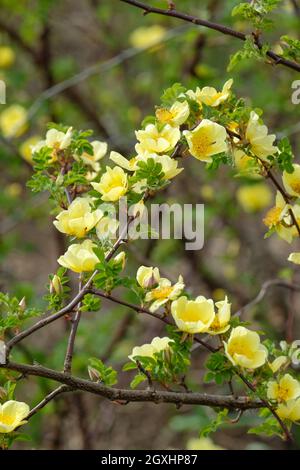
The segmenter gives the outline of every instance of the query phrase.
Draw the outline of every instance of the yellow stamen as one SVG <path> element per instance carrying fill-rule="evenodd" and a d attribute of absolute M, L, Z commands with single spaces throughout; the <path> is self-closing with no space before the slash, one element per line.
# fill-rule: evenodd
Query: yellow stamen
<path fill-rule="evenodd" d="M 278 207 L 275 206 L 268 211 L 264 219 L 263 218 L 263 223 L 268 227 L 270 228 L 276 225 L 280 222 L 280 216 L 282 212 L 282 209 Z"/>
<path fill-rule="evenodd" d="M 154 299 L 161 299 L 168 298 L 172 291 L 172 287 L 161 287 L 163 288 L 158 288 L 152 291 L 152 295 Z"/>

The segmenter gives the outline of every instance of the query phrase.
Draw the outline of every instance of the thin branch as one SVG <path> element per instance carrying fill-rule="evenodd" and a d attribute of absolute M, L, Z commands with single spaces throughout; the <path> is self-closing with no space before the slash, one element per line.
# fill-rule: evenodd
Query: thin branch
<path fill-rule="evenodd" d="M 47 404 L 59 395 L 74 390 L 70 387 L 64 384 L 60 386 L 56 389 L 50 393 L 40 402 L 33 408 L 31 410 L 29 414 L 26 419 L 27 420 L 37 413 L 40 409 L 44 408 Z"/>
<path fill-rule="evenodd" d="M 10 362 L 5 365 L 0 364 L 0 368 L 21 372 L 25 376 L 34 376 L 43 377 L 66 385 L 73 390 L 85 391 L 108 399 L 112 401 L 142 402 L 165 403 L 172 403 L 178 405 L 198 405 L 231 409 L 240 409 L 245 410 L 265 407 L 265 405 L 261 400 L 253 399 L 243 396 L 236 398 L 226 395 L 218 395 L 204 394 L 196 392 L 175 392 L 155 390 L 130 390 L 113 388 L 97 383 L 60 372 L 38 365 L 28 365 Z"/>
<path fill-rule="evenodd" d="M 268 401 L 264 399 L 259 396 L 255 386 L 247 380 L 247 378 L 241 373 L 237 370 L 235 370 L 235 374 L 239 376 L 240 378 L 249 389 L 253 392 L 258 395 L 260 400 L 264 403 L 265 407 L 269 409 L 269 410 L 273 415 L 282 429 L 284 433 L 285 437 L 287 441 L 292 442 L 293 440 L 292 436 L 289 430 L 285 424 L 281 419 L 273 407 Z"/>
<path fill-rule="evenodd" d="M 134 0 L 120 0 L 120 1 L 136 7 L 142 9 L 146 15 L 147 14 L 152 13 L 170 17 L 176 18 L 201 26 L 217 31 L 221 33 L 238 39 L 244 41 L 247 39 L 247 35 L 243 33 L 223 25 L 210 21 L 206 20 L 178 11 L 174 9 L 163 9 L 152 7 L 144 3 Z M 275 53 L 271 50 L 266 51 L 267 56 L 273 60 L 272 64 L 276 65 L 281 64 L 293 70 L 300 71 L 300 65 L 296 62 L 286 59 Z M 258 47 L 262 47 L 262 44 L 259 44 Z"/>
<path fill-rule="evenodd" d="M 88 292 L 98 296 L 114 302 L 115 303 L 125 306 L 139 313 L 144 313 L 157 319 L 158 319 L 168 325 L 173 325 L 165 316 L 158 313 L 152 312 L 148 309 L 144 307 L 133 304 L 118 298 L 108 293 L 101 291 L 97 289 L 89 288 Z M 200 345 L 207 349 L 211 352 L 215 352 L 218 350 L 206 342 L 195 336 L 194 337 L 194 341 Z"/>
<path fill-rule="evenodd" d="M 49 324 L 60 318 L 66 314 L 72 312 L 77 305 L 88 291 L 92 284 L 94 277 L 99 273 L 96 269 L 82 288 L 78 293 L 69 303 L 54 314 L 50 314 L 33 325 L 15 336 L 6 344 L 6 358 L 9 359 L 9 354 L 12 348 L 21 341 L 35 332 Z M 124 228 L 118 239 L 113 246 L 109 253 L 106 255 L 105 260 L 107 262 L 112 258 L 120 246 L 122 244 L 127 240 L 126 238 L 128 230 L 130 223 L 135 219 L 132 216 L 127 218 L 127 223 Z"/>
<path fill-rule="evenodd" d="M 79 302 L 76 308 L 76 312 L 74 316 L 75 317 L 71 319 L 71 329 L 68 341 L 67 349 L 64 364 L 64 373 L 71 373 L 72 368 L 72 364 L 74 349 L 76 336 L 79 324 L 81 317 L 81 302 Z M 79 292 L 81 291 L 82 287 L 82 279 L 80 275 L 79 284 Z"/>
<path fill-rule="evenodd" d="M 269 280 L 264 282 L 259 292 L 254 299 L 253 299 L 248 303 L 245 305 L 234 314 L 234 316 L 239 316 L 243 315 L 244 312 L 250 308 L 251 308 L 262 301 L 270 288 L 274 286 L 278 286 L 281 287 L 286 288 L 292 291 L 300 291 L 300 285 L 299 285 L 295 283 L 290 283 L 286 281 L 279 279 L 272 279 L 274 280 Z"/>

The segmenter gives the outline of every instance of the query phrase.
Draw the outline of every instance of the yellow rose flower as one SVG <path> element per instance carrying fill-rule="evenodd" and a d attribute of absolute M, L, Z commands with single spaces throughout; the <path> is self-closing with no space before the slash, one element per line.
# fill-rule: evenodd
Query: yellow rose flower
<path fill-rule="evenodd" d="M 298 398 L 296 399 L 292 399 L 286 402 L 287 403 L 282 403 L 277 407 L 276 411 L 279 417 L 284 420 L 288 420 L 294 422 L 296 422 L 300 420 L 300 399 Z"/>
<path fill-rule="evenodd" d="M 11 47 L 7 46 L 0 46 L 0 68 L 10 68 L 13 64 L 15 61 L 15 53 L 13 49 Z"/>
<path fill-rule="evenodd" d="M 97 245 L 90 240 L 86 240 L 80 244 L 73 244 L 69 246 L 67 252 L 58 259 L 58 263 L 62 266 L 71 270 L 77 273 L 93 271 L 97 263 L 99 263 L 99 260 L 93 250 Z"/>
<path fill-rule="evenodd" d="M 286 402 L 291 399 L 299 398 L 300 394 L 300 383 L 289 374 L 285 374 L 279 381 L 270 381 L 267 386 L 267 395 L 269 399 L 278 401 L 279 402 L 283 401 Z"/>
<path fill-rule="evenodd" d="M 286 365 L 290 362 L 288 357 L 286 356 L 278 356 L 272 363 L 268 363 L 268 364 L 271 369 L 273 373 L 275 373 L 281 368 Z"/>
<path fill-rule="evenodd" d="M 264 217 L 263 222 L 269 229 L 275 228 L 277 233 L 279 237 L 283 239 L 289 243 L 291 243 L 294 237 L 299 235 L 298 234 L 296 227 L 291 224 L 291 218 L 289 213 L 290 205 L 286 203 L 283 197 L 279 191 L 277 191 L 276 196 L 275 202 L 275 206 L 270 209 Z M 300 219 L 300 206 L 293 206 L 293 211 L 297 220 Z"/>
<path fill-rule="evenodd" d="M 121 252 L 113 258 L 113 263 L 117 265 L 121 264 L 122 270 L 125 268 L 126 262 L 126 255 L 124 251 Z"/>
<path fill-rule="evenodd" d="M 183 168 L 178 168 L 178 161 L 174 159 L 167 155 L 160 155 L 153 153 L 139 155 L 129 160 L 124 157 L 120 154 L 116 152 L 111 152 L 110 159 L 112 160 L 121 167 L 129 171 L 135 171 L 139 168 L 137 163 L 140 161 L 146 162 L 150 158 L 156 162 L 161 164 L 164 175 L 163 179 L 167 179 L 168 180 L 173 178 L 183 171 Z"/>
<path fill-rule="evenodd" d="M 300 253 L 298 252 L 294 252 L 289 255 L 288 260 L 289 261 L 295 264 L 300 264 Z"/>
<path fill-rule="evenodd" d="M 0 433 L 4 434 L 9 433 L 13 431 L 18 427 L 26 423 L 25 419 L 28 415 L 30 410 L 29 406 L 25 403 L 12 400 L 10 400 L 1 405 L 0 406 Z"/>
<path fill-rule="evenodd" d="M 107 143 L 99 141 L 92 141 L 91 144 L 93 148 L 93 155 L 91 155 L 86 152 L 83 153 L 80 157 L 81 160 L 87 165 L 91 166 L 94 171 L 94 172 L 98 173 L 100 169 L 99 160 L 101 160 L 105 155 L 107 151 Z"/>
<path fill-rule="evenodd" d="M 217 107 L 229 98 L 231 89 L 233 82 L 232 78 L 225 83 L 221 92 L 218 92 L 215 88 L 206 86 L 201 90 L 198 86 L 195 92 L 189 90 L 187 93 L 190 98 L 196 101 L 201 105 L 203 103 L 209 106 L 213 107 Z"/>
<path fill-rule="evenodd" d="M 227 343 L 223 342 L 225 349 L 225 354 L 233 365 L 249 369 L 255 369 L 262 366 L 266 361 L 268 354 L 267 348 L 260 343 L 260 338 L 257 333 L 242 326 L 238 326 L 232 330 Z"/>
<path fill-rule="evenodd" d="M 56 219 L 53 223 L 58 230 L 63 233 L 80 238 L 85 237 L 88 232 L 95 227 L 103 215 L 103 211 L 99 209 L 92 211 L 90 199 L 86 198 L 76 198 L 69 206 L 67 210 L 64 210 L 57 215 Z"/>
<path fill-rule="evenodd" d="M 203 451 L 210 450 L 223 450 L 225 449 L 215 444 L 214 443 L 210 438 L 206 438 L 202 437 L 203 438 L 192 438 L 188 440 L 187 445 L 187 450 L 205 450 Z"/>
<path fill-rule="evenodd" d="M 264 125 L 259 123 L 260 117 L 252 110 L 250 117 L 246 130 L 246 139 L 249 141 L 251 150 L 258 158 L 264 159 L 269 156 L 274 155 L 278 150 L 277 146 L 272 145 L 277 137 L 274 135 L 268 135 L 268 128 Z"/>
<path fill-rule="evenodd" d="M 148 27 L 140 27 L 136 29 L 131 33 L 130 38 L 130 42 L 133 47 L 140 49 L 148 48 L 156 45 L 160 43 L 166 34 L 166 30 L 163 26 L 157 25 L 153 25 Z"/>
<path fill-rule="evenodd" d="M 34 135 L 27 139 L 20 145 L 19 150 L 21 155 L 28 163 L 32 164 L 33 160 L 32 156 L 33 156 L 32 148 L 37 145 L 40 140 L 40 136 Z"/>
<path fill-rule="evenodd" d="M 153 286 L 158 284 L 160 280 L 160 275 L 159 270 L 157 267 L 153 268 L 153 267 L 140 266 L 137 272 L 136 277 L 138 283 L 142 288 L 147 289 L 152 288 Z"/>
<path fill-rule="evenodd" d="M 146 302 L 153 302 L 149 309 L 152 312 L 154 312 L 164 305 L 169 301 L 174 300 L 180 295 L 185 286 L 183 280 L 182 276 L 180 275 L 177 282 L 173 285 L 168 279 L 164 278 L 160 278 L 159 282 L 157 287 L 146 294 L 145 299 Z"/>
<path fill-rule="evenodd" d="M 169 124 L 173 126 L 179 126 L 183 124 L 188 118 L 190 113 L 189 105 L 187 101 L 179 102 L 181 101 L 176 101 L 169 109 L 165 108 L 158 108 L 156 111 L 156 117 L 158 121 L 164 124 Z"/>
<path fill-rule="evenodd" d="M 216 302 L 215 305 L 216 306 L 218 311 L 217 312 L 213 321 L 208 330 L 209 335 L 216 335 L 225 333 L 230 327 L 229 323 L 231 315 L 231 303 L 228 303 L 227 295 L 224 300 Z"/>
<path fill-rule="evenodd" d="M 26 131 L 28 126 L 27 117 L 27 112 L 25 108 L 19 105 L 15 104 L 6 108 L 0 115 L 0 129 L 4 137 L 7 138 L 19 137 Z"/>
<path fill-rule="evenodd" d="M 205 332 L 207 332 L 215 319 L 215 313 L 213 300 L 207 299 L 203 296 L 199 296 L 194 300 L 189 300 L 184 296 L 183 296 L 171 303 L 171 312 L 177 326 L 180 330 L 190 334 Z"/>
<path fill-rule="evenodd" d="M 154 354 L 168 349 L 170 344 L 170 343 L 175 342 L 174 341 L 167 337 L 159 338 L 161 337 L 154 337 L 150 344 L 145 344 L 141 346 L 135 347 L 134 347 L 130 356 L 128 356 L 130 360 L 134 361 L 134 357 L 138 356 L 149 357 L 153 357 Z"/>
<path fill-rule="evenodd" d="M 180 131 L 178 127 L 174 127 L 167 124 L 160 130 L 153 124 L 148 124 L 144 130 L 136 131 L 136 136 L 139 143 L 135 147 L 137 154 L 152 153 L 165 153 L 171 150 L 175 147 L 177 143 L 180 138 Z"/>
<path fill-rule="evenodd" d="M 46 134 L 46 139 L 39 142 L 32 147 L 32 153 L 38 152 L 40 150 L 44 147 L 49 147 L 52 151 L 51 155 L 52 157 L 51 162 L 57 161 L 58 153 L 63 150 L 70 146 L 72 137 L 72 126 L 64 134 L 64 132 L 53 129 L 48 130 Z"/>
<path fill-rule="evenodd" d="M 102 176 L 99 183 L 91 183 L 94 189 L 100 193 L 101 193 L 103 201 L 109 201 L 114 202 L 119 200 L 122 196 L 126 194 L 128 187 L 128 183 L 127 176 L 123 169 L 117 166 L 113 168 L 106 167 L 106 172 Z"/>
<path fill-rule="evenodd" d="M 239 203 L 245 211 L 250 213 L 260 211 L 270 205 L 272 198 L 272 192 L 266 184 L 262 183 L 260 183 L 253 185 L 245 185 L 240 187 L 237 192 L 237 199 Z"/>
<path fill-rule="evenodd" d="M 293 164 L 293 169 L 294 169 L 293 173 L 289 173 L 285 171 L 284 170 L 282 179 L 284 187 L 287 193 L 292 196 L 299 197 L 300 195 L 300 165 L 298 164 Z"/>
<path fill-rule="evenodd" d="M 200 160 L 206 162 L 212 162 L 212 156 L 227 151 L 228 149 L 226 141 L 227 135 L 224 127 L 207 119 L 203 119 L 199 125 L 193 131 L 182 131 L 187 141 L 189 147 L 189 151 L 191 155 Z"/>

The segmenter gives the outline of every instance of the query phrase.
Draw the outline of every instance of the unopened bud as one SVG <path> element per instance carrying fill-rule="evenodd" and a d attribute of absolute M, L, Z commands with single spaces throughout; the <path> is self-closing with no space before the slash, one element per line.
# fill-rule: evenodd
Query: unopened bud
<path fill-rule="evenodd" d="M 88 366 L 88 372 L 90 379 L 94 382 L 98 382 L 101 378 L 99 371 L 94 368 L 90 366 Z"/>
<path fill-rule="evenodd" d="M 114 262 L 117 264 L 121 264 L 123 270 L 125 268 L 126 260 L 126 255 L 124 251 L 120 252 L 114 259 Z"/>
<path fill-rule="evenodd" d="M 63 288 L 60 277 L 55 274 L 51 280 L 50 283 L 50 293 L 53 294 L 55 293 L 60 296 L 63 292 Z"/>
<path fill-rule="evenodd" d="M 20 309 L 22 313 L 25 311 L 26 307 L 26 300 L 24 296 L 19 303 L 19 305 L 18 303 Z"/>

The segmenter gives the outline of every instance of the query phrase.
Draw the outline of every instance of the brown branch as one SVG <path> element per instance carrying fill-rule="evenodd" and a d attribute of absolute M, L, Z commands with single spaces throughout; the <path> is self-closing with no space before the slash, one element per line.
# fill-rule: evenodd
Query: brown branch
<path fill-rule="evenodd" d="M 6 345 L 6 356 L 8 360 L 9 354 L 12 348 L 21 341 L 35 332 L 56 320 L 60 318 L 66 314 L 72 312 L 77 305 L 88 291 L 92 284 L 94 278 L 99 271 L 95 270 L 86 283 L 78 293 L 69 303 L 54 314 L 51 314 L 44 318 L 25 330 L 21 332 L 11 339 Z M 108 254 L 106 255 L 105 260 L 107 262 L 112 258 L 118 249 L 127 239 L 127 234 L 130 223 L 134 220 L 133 216 L 127 218 L 127 222 L 117 240 Z"/>
<path fill-rule="evenodd" d="M 292 436 L 289 430 L 285 424 L 281 419 L 271 404 L 266 400 L 260 397 L 259 398 L 261 401 L 265 406 L 273 415 L 282 429 L 284 433 L 286 440 L 287 441 L 292 442 L 293 440 Z M 235 374 L 240 377 L 240 378 L 249 389 L 253 392 L 257 394 L 257 391 L 255 386 L 247 380 L 247 378 L 241 373 L 237 370 L 235 370 Z"/>
<path fill-rule="evenodd" d="M 68 392 L 72 390 L 72 388 L 64 384 L 64 385 L 59 386 L 58 388 L 51 392 L 40 402 L 33 408 L 31 410 L 29 414 L 26 419 L 27 420 L 31 418 L 34 415 L 41 409 L 45 407 L 46 405 L 60 394 Z"/>
<path fill-rule="evenodd" d="M 269 280 L 264 282 L 259 292 L 254 299 L 253 299 L 236 312 L 233 316 L 241 316 L 244 312 L 245 310 L 250 308 L 262 301 L 268 291 L 271 287 L 276 286 L 283 287 L 291 290 L 292 291 L 300 291 L 300 285 L 299 285 L 295 283 L 290 283 L 286 281 L 279 279 L 272 279 L 274 280 Z"/>
<path fill-rule="evenodd" d="M 46 378 L 68 386 L 72 390 L 84 391 L 90 393 L 103 397 L 111 401 L 143 402 L 164 403 L 172 403 L 178 405 L 198 405 L 231 409 L 240 409 L 245 410 L 265 407 L 265 404 L 260 400 L 253 399 L 243 396 L 236 398 L 226 395 L 218 395 L 204 394 L 196 392 L 175 392 L 155 390 L 133 390 L 119 389 L 106 386 L 102 384 L 93 382 L 60 372 L 38 365 L 28 365 L 10 362 L 5 365 L 0 365 L 0 368 L 19 372 L 26 376 L 36 376 Z"/>
<path fill-rule="evenodd" d="M 103 292 L 97 289 L 90 288 L 87 292 L 88 292 L 116 303 L 127 307 L 139 313 L 144 313 L 155 318 L 160 320 L 168 325 L 173 325 L 165 316 L 158 313 L 152 312 L 147 308 L 130 303 L 105 292 Z M 201 345 L 207 349 L 211 352 L 215 352 L 218 350 L 206 342 L 195 336 L 194 337 L 194 341 L 200 345 Z"/>
<path fill-rule="evenodd" d="M 152 13 L 170 17 L 176 18 L 201 26 L 217 31 L 221 33 L 238 39 L 244 41 L 247 39 L 247 35 L 241 32 L 235 30 L 231 28 L 211 21 L 206 20 L 178 11 L 174 9 L 163 9 L 152 7 L 144 3 L 134 0 L 120 0 L 120 1 L 136 7 L 142 9 L 146 15 L 147 14 Z M 300 70 L 300 65 L 298 63 L 284 58 L 270 50 L 269 49 L 266 53 L 267 56 L 273 60 L 272 64 L 276 65 L 281 64 L 289 68 L 299 72 Z"/>
<path fill-rule="evenodd" d="M 79 302 L 76 308 L 76 312 L 74 316 L 71 320 L 71 329 L 68 341 L 67 349 L 65 357 L 64 366 L 64 373 L 71 373 L 72 368 L 72 364 L 74 349 L 76 336 L 79 324 L 81 317 L 81 302 Z M 79 284 L 79 292 L 81 291 L 82 287 L 82 280 L 80 275 Z"/>

